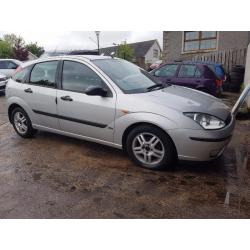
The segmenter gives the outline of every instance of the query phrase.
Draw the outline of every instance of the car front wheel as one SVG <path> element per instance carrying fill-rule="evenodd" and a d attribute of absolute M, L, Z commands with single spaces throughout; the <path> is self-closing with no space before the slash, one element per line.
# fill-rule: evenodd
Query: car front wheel
<path fill-rule="evenodd" d="M 173 163 L 176 158 L 175 148 L 172 141 L 167 134 L 160 129 L 154 126 L 148 125 L 144 125 L 134 128 L 129 134 L 127 138 L 127 143 L 126 145 L 128 154 L 134 162 L 143 167 L 150 169 L 165 169 L 169 167 Z"/>
<path fill-rule="evenodd" d="M 18 134 L 19 135 L 24 138 L 29 138 L 33 136 L 36 132 L 36 131 L 37 130 L 33 129 L 32 124 L 29 117 L 25 111 L 21 108 L 18 107 L 14 109 L 11 114 L 11 119 L 13 126 L 15 130 Z"/>

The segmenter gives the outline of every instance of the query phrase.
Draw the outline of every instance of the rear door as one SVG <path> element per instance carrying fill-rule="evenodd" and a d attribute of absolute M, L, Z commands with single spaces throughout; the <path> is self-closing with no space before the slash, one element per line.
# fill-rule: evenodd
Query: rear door
<path fill-rule="evenodd" d="M 91 65 L 76 61 L 70 60 L 64 60 L 62 66 L 61 89 L 58 89 L 57 95 L 58 105 L 58 111 L 60 127 L 64 131 L 75 134 L 111 142 L 113 141 L 114 122 L 116 101 L 116 94 L 100 74 Z M 108 90 L 108 97 L 94 96 L 85 95 L 85 90 L 91 86 L 101 87 Z"/>
<path fill-rule="evenodd" d="M 187 87 L 192 88 L 196 88 L 202 84 L 202 80 L 201 78 L 202 74 L 198 67 L 195 65 L 188 64 L 185 64 L 181 65 L 176 79 L 175 80 L 175 84 L 178 85 Z"/>
<path fill-rule="evenodd" d="M 57 129 L 59 128 L 57 115 L 56 96 L 57 88 L 56 90 L 57 72 L 58 60 L 53 60 L 51 61 L 41 62 L 34 65 L 29 75 L 27 82 L 22 84 L 22 98 L 26 103 L 33 111 L 33 117 L 32 122 L 37 125 L 50 128 Z"/>
<path fill-rule="evenodd" d="M 177 73 L 178 68 L 178 64 L 168 64 L 161 67 L 154 72 L 154 76 L 161 80 L 161 82 L 166 83 L 174 83 L 175 78 Z"/>

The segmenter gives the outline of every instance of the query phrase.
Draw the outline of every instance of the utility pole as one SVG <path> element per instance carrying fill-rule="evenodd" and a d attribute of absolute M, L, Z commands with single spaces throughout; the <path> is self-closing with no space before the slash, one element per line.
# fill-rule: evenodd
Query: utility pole
<path fill-rule="evenodd" d="M 99 55 L 100 53 L 100 47 L 99 43 L 100 31 L 95 31 L 95 32 L 97 39 L 98 53 Z"/>

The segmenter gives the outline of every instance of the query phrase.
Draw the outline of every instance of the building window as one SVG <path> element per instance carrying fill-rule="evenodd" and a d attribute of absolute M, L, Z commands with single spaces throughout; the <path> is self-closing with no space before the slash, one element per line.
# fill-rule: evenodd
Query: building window
<path fill-rule="evenodd" d="M 158 58 L 158 57 L 159 53 L 158 55 L 158 51 L 159 50 L 155 49 L 153 51 L 153 56 L 154 58 Z"/>
<path fill-rule="evenodd" d="M 183 52 L 201 51 L 208 50 L 212 50 L 216 49 L 217 45 L 217 32 L 215 31 L 186 31 L 185 33 L 184 31 L 184 36 L 183 43 L 184 41 L 183 48 Z"/>

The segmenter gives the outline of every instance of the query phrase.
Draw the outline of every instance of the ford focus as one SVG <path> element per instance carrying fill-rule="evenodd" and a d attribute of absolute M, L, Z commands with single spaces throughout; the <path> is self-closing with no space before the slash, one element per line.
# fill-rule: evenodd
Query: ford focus
<path fill-rule="evenodd" d="M 229 108 L 220 100 L 208 94 L 184 87 L 158 83 L 149 73 L 133 64 L 121 59 L 102 56 L 76 56 L 72 55 L 42 59 L 26 63 L 17 69 L 13 77 L 9 80 L 6 88 L 7 104 L 9 119 L 17 133 L 24 138 L 30 138 L 39 130 L 47 131 L 98 143 L 124 150 L 135 163 L 146 168 L 153 169 L 167 168 L 175 160 L 206 161 L 214 159 L 221 155 L 229 142 L 233 132 L 235 120 Z"/>

